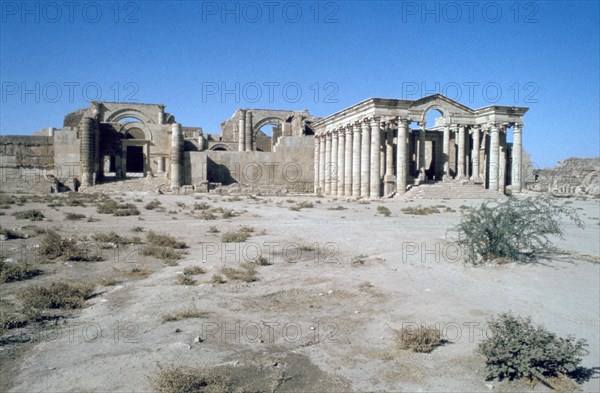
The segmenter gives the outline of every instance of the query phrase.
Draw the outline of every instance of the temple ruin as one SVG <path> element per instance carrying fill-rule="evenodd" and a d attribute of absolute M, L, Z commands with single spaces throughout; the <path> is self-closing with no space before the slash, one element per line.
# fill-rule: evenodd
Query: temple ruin
<path fill-rule="evenodd" d="M 472 109 L 438 94 L 416 100 L 371 98 L 324 118 L 317 118 L 305 110 L 239 109 L 221 125 L 220 134 L 205 133 L 202 128 L 182 125 L 160 104 L 140 104 L 109 102 L 91 102 L 89 107 L 66 114 L 62 128 L 46 128 L 32 136 L 0 136 L 1 189 L 43 192 L 86 189 L 102 183 L 133 178 L 163 178 L 171 192 L 205 192 L 218 187 L 230 187 L 242 192 L 283 193 L 288 192 L 311 193 L 340 196 L 376 198 L 403 194 L 407 189 L 432 181 L 452 181 L 473 184 L 489 190 L 520 192 L 523 182 L 522 136 L 524 107 L 494 106 Z M 425 122 L 431 110 L 440 114 L 433 125 Z M 507 131 L 513 131 L 513 143 L 507 143 Z"/>

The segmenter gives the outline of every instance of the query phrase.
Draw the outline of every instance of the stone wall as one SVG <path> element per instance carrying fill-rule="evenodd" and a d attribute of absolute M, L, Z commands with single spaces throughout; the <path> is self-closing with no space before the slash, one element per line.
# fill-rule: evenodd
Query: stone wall
<path fill-rule="evenodd" d="M 561 162 L 554 168 L 548 168 L 535 170 L 534 174 L 536 181 L 527 185 L 530 190 L 546 192 L 558 196 L 587 196 L 600 197 L 600 158 L 570 158 Z"/>
<path fill-rule="evenodd" d="M 53 183 L 48 175 L 55 175 L 54 148 L 52 138 L 47 136 L 0 136 L 0 188 L 2 191 L 41 192 L 49 192 L 50 188 Z"/>
<path fill-rule="evenodd" d="M 278 146 L 276 152 L 233 152 L 219 151 L 185 152 L 184 157 L 184 184 L 192 184 L 199 188 L 202 182 L 220 183 L 229 190 L 220 192 L 245 193 L 278 194 L 290 192 L 314 192 L 314 143 L 312 137 L 281 137 L 285 141 Z"/>

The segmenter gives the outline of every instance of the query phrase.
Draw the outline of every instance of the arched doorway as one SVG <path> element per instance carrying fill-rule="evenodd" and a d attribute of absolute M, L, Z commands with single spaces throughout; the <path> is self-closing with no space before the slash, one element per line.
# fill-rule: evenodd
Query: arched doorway
<path fill-rule="evenodd" d="M 276 117 L 268 117 L 263 119 L 262 119 L 253 126 L 253 136 L 255 148 L 256 151 L 265 151 L 270 152 L 277 143 L 279 139 L 283 134 L 284 119 Z"/>
<path fill-rule="evenodd" d="M 122 154 L 121 155 L 121 164 L 122 174 L 126 177 L 143 177 L 147 175 L 150 168 L 150 148 L 152 136 L 147 126 L 137 118 L 127 118 L 128 122 L 120 124 L 119 132 L 122 136 L 121 143 Z"/>
<path fill-rule="evenodd" d="M 425 178 L 430 181 L 438 181 L 443 179 L 444 169 L 444 162 L 447 162 L 449 154 L 445 154 L 443 150 L 443 135 L 444 129 L 448 123 L 445 109 L 438 105 L 432 105 L 423 111 L 421 126 L 425 131 L 424 149 L 419 146 L 422 141 L 420 137 L 416 138 L 415 150 L 417 154 L 415 162 L 420 162 L 419 154 L 424 154 L 424 160 Z"/>

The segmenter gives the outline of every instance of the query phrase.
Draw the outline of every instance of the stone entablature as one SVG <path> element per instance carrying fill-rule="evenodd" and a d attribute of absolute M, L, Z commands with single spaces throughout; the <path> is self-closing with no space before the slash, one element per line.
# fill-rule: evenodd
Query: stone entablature
<path fill-rule="evenodd" d="M 317 121 L 312 124 L 315 135 L 315 192 L 330 195 L 377 198 L 395 192 L 399 195 L 404 193 L 411 182 L 418 183 L 433 179 L 472 181 L 492 190 L 504 192 L 509 180 L 513 192 L 520 192 L 522 185 L 522 140 L 523 116 L 529 109 L 524 107 L 490 106 L 474 110 L 441 95 L 436 94 L 417 100 L 403 100 L 371 98 Z M 438 110 L 443 118 L 430 128 L 426 128 L 426 117 L 429 110 Z M 512 150 L 506 141 L 506 134 L 509 127 L 513 129 L 514 139 Z M 511 174 L 507 174 L 507 164 L 511 161 Z M 416 123 L 418 129 L 414 130 L 410 128 L 411 123 Z"/>

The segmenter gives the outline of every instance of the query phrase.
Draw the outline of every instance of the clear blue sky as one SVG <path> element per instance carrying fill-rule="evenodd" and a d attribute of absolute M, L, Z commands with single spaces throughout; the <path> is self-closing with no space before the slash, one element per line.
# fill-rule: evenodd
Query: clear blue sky
<path fill-rule="evenodd" d="M 416 99 L 437 91 L 473 108 L 495 104 L 531 107 L 525 118 L 524 144 L 538 166 L 550 166 L 570 156 L 588 157 L 600 155 L 599 95 L 600 21 L 598 1 L 553 2 L 461 2 L 411 1 L 367 2 L 266 1 L 248 2 L 199 1 L 177 2 L 130 1 L 62 2 L 2 2 L 0 75 L 2 86 L 0 130 L 2 134 L 28 134 L 43 127 L 61 127 L 64 114 L 88 105 L 89 99 L 162 103 L 184 125 L 203 127 L 206 132 L 218 133 L 220 122 L 230 117 L 237 108 L 307 109 L 316 116 L 325 116 L 369 97 Z"/>

